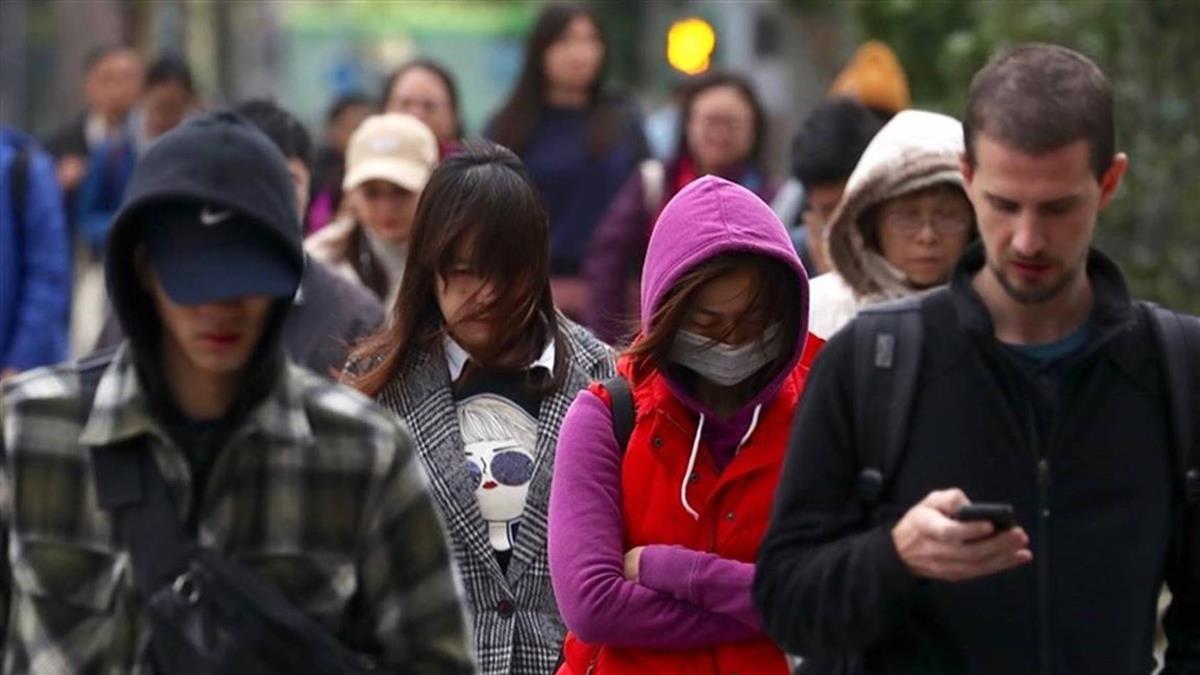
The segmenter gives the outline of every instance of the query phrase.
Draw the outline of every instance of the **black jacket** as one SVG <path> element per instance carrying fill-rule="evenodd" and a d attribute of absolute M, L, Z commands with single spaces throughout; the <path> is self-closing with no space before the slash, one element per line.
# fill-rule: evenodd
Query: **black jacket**
<path fill-rule="evenodd" d="M 883 498 L 887 505 L 868 515 L 855 494 L 854 363 L 855 321 L 830 339 L 814 368 L 798 412 L 770 528 L 761 549 L 754 593 L 768 632 L 790 652 L 808 655 L 816 673 L 846 654 L 862 653 L 865 673 L 983 673 L 1128 674 L 1152 672 L 1156 604 L 1164 576 L 1177 596 L 1167 627 L 1171 645 L 1166 673 L 1200 672 L 1200 564 L 1185 570 L 1172 542 L 1184 529 L 1172 468 L 1166 394 L 1155 341 L 1143 310 L 1131 301 L 1117 267 L 1095 251 L 1087 265 L 1096 298 L 1088 344 L 1065 364 L 1061 380 L 1041 379 L 994 339 L 990 316 L 969 283 L 984 261 L 978 244 L 964 256 L 949 288 L 930 293 L 921 304 L 925 334 L 920 373 L 903 453 Z M 1012 502 L 1019 523 L 1030 534 L 1034 563 L 990 577 L 956 584 L 916 579 L 900 561 L 889 533 L 900 516 L 932 490 L 960 487 L 974 501 Z"/>
<path fill-rule="evenodd" d="M 307 261 L 301 292 L 284 326 L 284 344 L 292 359 L 323 376 L 331 377 L 331 369 L 339 371 L 344 367 L 349 348 L 357 341 L 372 333 L 382 322 L 384 313 L 379 302 L 371 292 L 310 257 Z"/>

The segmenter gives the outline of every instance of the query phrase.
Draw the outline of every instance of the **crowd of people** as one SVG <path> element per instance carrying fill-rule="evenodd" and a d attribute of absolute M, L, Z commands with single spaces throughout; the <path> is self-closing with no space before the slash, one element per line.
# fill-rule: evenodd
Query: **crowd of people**
<path fill-rule="evenodd" d="M 9 127 L 0 130 L 0 672 L 644 674 L 1152 673 L 1200 673 L 1200 448 L 1190 424 L 1200 412 L 1200 320 L 1130 298 L 1118 266 L 1091 245 L 1099 214 L 1115 198 L 1130 160 L 1116 148 L 1111 84 L 1088 57 L 1057 45 L 1019 45 L 996 55 L 970 82 L 963 119 L 911 108 L 903 71 L 883 44 L 865 44 L 802 125 L 783 181 L 766 166 L 767 114 L 749 78 L 717 71 L 686 80 L 678 94 L 678 136 L 667 156 L 652 156 L 638 108 L 606 81 L 606 32 L 586 5 L 548 4 L 534 24 L 514 90 L 476 139 L 463 128 L 455 76 L 439 62 L 415 59 L 390 74 L 378 98 L 351 94 L 334 101 L 319 145 L 290 111 L 265 98 L 207 111 L 185 61 L 167 54 L 147 68 L 130 47 L 98 49 L 85 63 L 85 112 L 43 144 Z"/>

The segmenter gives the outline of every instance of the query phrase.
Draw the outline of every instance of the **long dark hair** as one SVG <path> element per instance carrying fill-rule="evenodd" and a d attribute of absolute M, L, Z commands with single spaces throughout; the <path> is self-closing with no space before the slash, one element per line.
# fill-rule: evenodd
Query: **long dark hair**
<path fill-rule="evenodd" d="M 379 108 L 385 111 L 393 88 L 399 79 L 412 70 L 424 70 L 432 74 L 440 80 L 447 92 L 455 120 L 454 138 L 461 138 L 465 135 L 462 123 L 459 94 L 456 82 L 448 69 L 437 61 L 425 58 L 419 58 L 410 61 L 396 69 L 385 81 L 379 101 Z"/>
<path fill-rule="evenodd" d="M 544 56 L 549 47 L 561 37 L 572 21 L 579 17 L 586 17 L 595 27 L 604 48 L 604 56 L 589 93 L 588 114 L 588 149 L 594 155 L 602 155 L 615 141 L 619 133 L 620 113 L 617 101 L 605 95 L 604 87 L 609 48 L 609 43 L 597 17 L 591 9 L 581 4 L 567 3 L 555 3 L 544 7 L 527 39 L 522 70 L 508 99 L 490 123 L 488 132 L 492 139 L 521 155 L 537 127 L 546 98 L 546 77 L 544 69 Z"/>
<path fill-rule="evenodd" d="M 549 285 L 549 222 L 537 191 L 520 160 L 507 149 L 484 141 L 467 141 L 461 153 L 449 156 L 434 170 L 420 198 L 414 222 L 408 260 L 398 297 L 390 313 L 390 321 L 354 351 L 350 363 L 362 365 L 361 372 L 347 374 L 354 387 L 373 397 L 402 371 L 410 355 L 419 350 L 439 351 L 446 327 L 437 299 L 437 282 L 451 271 L 460 245 L 469 245 L 471 269 L 498 290 L 495 299 L 476 309 L 470 317 L 500 328 L 489 357 L 506 356 L 525 364 L 535 361 L 551 338 L 555 341 L 556 361 L 552 376 L 544 385 L 545 390 L 556 389 L 565 381 L 570 350 L 560 331 Z"/>
<path fill-rule="evenodd" d="M 752 108 L 754 126 L 754 139 L 746 163 L 763 177 L 767 175 L 765 152 L 767 141 L 767 121 L 764 107 L 752 83 L 746 78 L 738 74 L 721 71 L 710 71 L 684 82 L 681 106 L 681 117 L 676 147 L 678 158 L 690 154 L 687 136 L 687 132 L 695 102 L 700 95 L 712 89 L 720 87 L 730 87 L 738 91 Z"/>

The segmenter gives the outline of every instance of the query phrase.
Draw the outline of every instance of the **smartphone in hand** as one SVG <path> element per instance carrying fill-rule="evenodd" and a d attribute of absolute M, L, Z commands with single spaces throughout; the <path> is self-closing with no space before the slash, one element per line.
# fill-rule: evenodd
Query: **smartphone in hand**
<path fill-rule="evenodd" d="M 954 516 L 955 519 L 961 522 L 990 521 L 993 525 L 996 532 L 1004 531 L 1015 526 L 1014 510 L 1011 504 L 1001 503 L 986 503 L 982 502 L 967 505 L 958 509 Z"/>

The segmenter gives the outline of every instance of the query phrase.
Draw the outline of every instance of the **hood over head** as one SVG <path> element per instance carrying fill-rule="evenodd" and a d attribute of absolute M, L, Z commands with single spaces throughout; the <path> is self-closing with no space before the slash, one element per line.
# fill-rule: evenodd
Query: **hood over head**
<path fill-rule="evenodd" d="M 166 289 L 181 304 L 228 295 L 227 277 L 237 277 L 241 288 L 262 288 L 264 294 L 279 297 L 245 377 L 241 401 L 255 402 L 268 392 L 283 362 L 281 327 L 303 272 L 302 234 L 292 181 L 282 153 L 261 131 L 232 112 L 220 111 L 199 116 L 162 136 L 140 160 L 133 173 L 124 201 L 113 220 L 108 239 L 105 270 L 110 300 L 132 348 L 135 363 L 152 396 L 162 395 L 161 368 L 158 362 L 162 327 L 151 297 L 139 280 L 136 263 L 139 247 L 156 268 L 165 250 L 173 261 L 181 261 L 174 231 L 181 227 L 194 228 L 200 242 L 220 240 L 220 246 L 201 246 L 188 263 L 186 270 L 201 278 L 186 279 L 181 272 Z M 234 250 L 252 254 L 232 258 L 222 255 Z M 217 291 L 204 287 L 210 278 Z M 181 226 L 181 212 L 191 222 Z M 269 271 L 256 266 L 266 260 Z M 239 231 L 216 233 L 221 228 Z"/>
<path fill-rule="evenodd" d="M 893 298 L 912 292 L 902 273 L 887 262 L 880 253 L 867 248 L 864 228 L 878 225 L 862 223 L 862 216 L 875 206 L 889 199 L 939 184 L 948 184 L 963 188 L 960 160 L 964 147 L 962 124 L 952 117 L 927 111 L 907 110 L 898 114 L 882 128 L 867 147 L 848 181 L 840 203 L 831 217 L 826 237 L 829 255 L 834 267 L 858 297 Z"/>
<path fill-rule="evenodd" d="M 654 227 L 647 250 L 641 284 L 641 333 L 648 333 L 654 316 L 679 280 L 694 269 L 722 255 L 739 253 L 759 255 L 780 262 L 793 273 L 801 302 L 797 335 L 784 337 L 794 352 L 787 368 L 778 373 L 772 382 L 749 406 L 773 396 L 779 385 L 800 359 L 807 334 L 808 300 L 808 276 L 785 228 L 770 207 L 748 189 L 727 180 L 711 175 L 695 180 L 674 196 L 663 209 Z M 703 408 L 683 392 L 679 384 L 667 378 L 676 394 L 692 409 Z"/>

